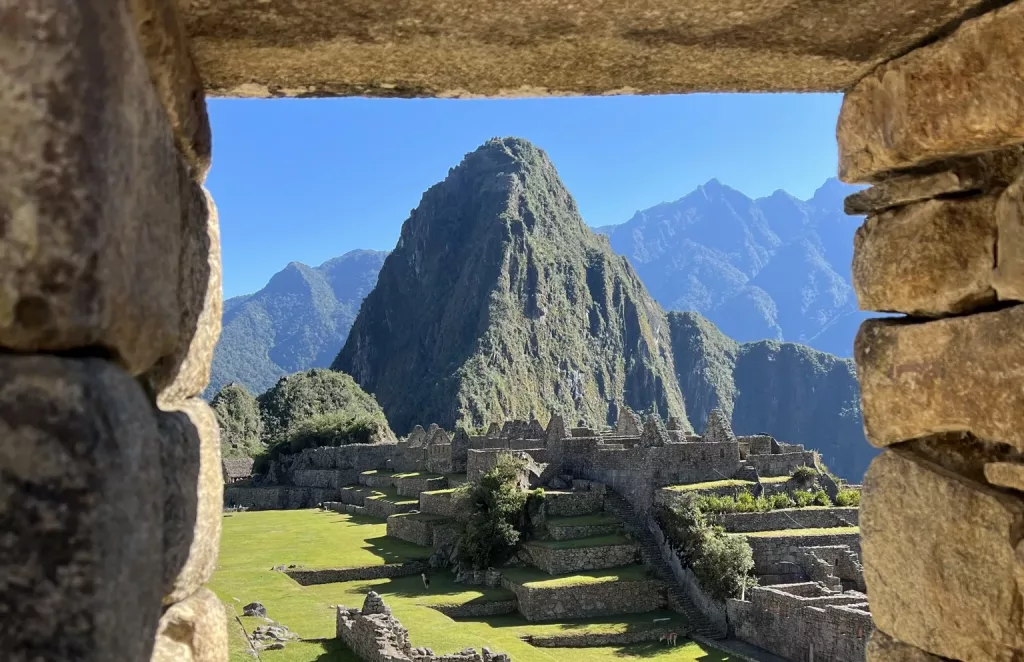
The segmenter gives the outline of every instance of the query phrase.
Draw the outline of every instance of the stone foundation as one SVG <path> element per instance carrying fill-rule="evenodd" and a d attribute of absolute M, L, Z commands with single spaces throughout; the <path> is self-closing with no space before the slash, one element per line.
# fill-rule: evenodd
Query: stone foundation
<path fill-rule="evenodd" d="M 656 580 L 629 582 L 620 581 L 562 587 L 540 588 L 516 584 L 505 579 L 502 585 L 516 593 L 520 613 L 529 621 L 563 620 L 652 611 L 666 606 L 665 587 L 663 582 Z"/>
<path fill-rule="evenodd" d="M 633 564 L 637 559 L 638 548 L 635 543 L 589 547 L 577 547 L 563 548 L 551 547 L 543 542 L 534 542 L 525 544 L 534 565 L 552 575 L 568 574 L 582 571 L 612 568 Z"/>
<path fill-rule="evenodd" d="M 859 525 L 859 508 L 844 507 L 824 508 L 807 507 L 752 513 L 725 513 L 712 516 L 712 521 L 716 524 L 724 527 L 727 532 L 738 533 L 792 529 L 823 528 Z"/>

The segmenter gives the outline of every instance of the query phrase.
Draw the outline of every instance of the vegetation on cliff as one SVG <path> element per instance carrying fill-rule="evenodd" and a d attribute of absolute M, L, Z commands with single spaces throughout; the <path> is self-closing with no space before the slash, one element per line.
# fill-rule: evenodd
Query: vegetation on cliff
<path fill-rule="evenodd" d="M 598 425 L 607 422 L 609 403 L 613 399 L 642 411 L 655 404 L 663 418 L 675 416 L 687 426 L 682 398 L 673 372 L 668 326 L 658 305 L 651 299 L 625 259 L 612 253 L 606 238 L 595 235 L 585 225 L 574 202 L 544 152 L 524 140 L 496 138 L 470 154 L 443 181 L 429 189 L 403 226 L 398 244 L 385 261 L 375 289 L 369 294 L 333 367 L 351 374 L 364 389 L 375 394 L 394 428 L 402 434 L 418 423 L 435 422 L 449 429 L 457 425 L 477 427 L 509 418 L 527 418 L 532 410 L 542 417 L 552 412 Z"/>
<path fill-rule="evenodd" d="M 668 313 L 676 372 L 691 421 L 698 430 L 703 429 L 707 414 L 713 407 L 720 407 L 730 418 L 735 434 L 769 433 L 781 441 L 802 444 L 821 453 L 824 460 L 836 474 L 858 483 L 877 451 L 868 444 L 864 435 L 855 370 L 852 360 L 839 358 L 800 344 L 768 341 L 741 344 L 732 340 L 698 313 Z"/>
<path fill-rule="evenodd" d="M 232 383 L 227 385 L 216 394 L 211 403 L 219 425 L 222 456 L 226 458 L 239 457 L 254 457 L 266 450 L 262 439 L 263 431 L 263 424 L 259 408 L 255 397 L 239 384 Z"/>

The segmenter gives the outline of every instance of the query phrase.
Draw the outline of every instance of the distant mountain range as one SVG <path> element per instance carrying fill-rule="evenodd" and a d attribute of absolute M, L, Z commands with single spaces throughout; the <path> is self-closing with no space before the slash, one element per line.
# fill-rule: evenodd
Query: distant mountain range
<path fill-rule="evenodd" d="M 730 337 L 741 342 L 770 339 L 798 342 L 843 357 L 850 357 L 856 331 L 867 314 L 859 312 L 850 280 L 854 232 L 862 220 L 843 213 L 843 198 L 859 189 L 829 178 L 809 200 L 801 201 L 783 191 L 755 200 L 713 179 L 679 200 L 660 204 L 635 214 L 627 223 L 595 229 L 608 236 L 614 251 L 626 256 L 653 297 L 667 310 L 700 311 Z"/>
<path fill-rule="evenodd" d="M 328 367 L 341 348 L 363 300 L 373 288 L 387 252 L 356 249 L 313 268 L 294 261 L 272 277 L 266 286 L 254 294 L 235 297 L 225 301 L 222 334 L 214 354 L 211 382 L 205 394 L 209 398 L 227 383 L 238 382 L 254 393 L 263 392 L 275 384 L 280 377 L 313 367 Z"/>

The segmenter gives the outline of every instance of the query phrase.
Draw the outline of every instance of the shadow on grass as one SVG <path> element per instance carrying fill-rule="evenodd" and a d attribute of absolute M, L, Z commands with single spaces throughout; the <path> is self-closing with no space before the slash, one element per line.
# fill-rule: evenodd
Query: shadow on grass
<path fill-rule="evenodd" d="M 399 563 L 411 560 L 424 560 L 429 559 L 432 552 L 431 548 L 417 545 L 384 535 L 365 539 L 365 549 L 389 563 Z"/>
<path fill-rule="evenodd" d="M 635 644 L 617 648 L 614 653 L 616 657 L 631 658 L 654 658 L 666 654 L 674 649 L 662 643 L 652 643 Z M 709 651 L 696 658 L 696 662 L 739 662 L 739 658 L 715 651 Z M 690 640 L 680 639 L 679 647 L 691 642 Z"/>
<path fill-rule="evenodd" d="M 337 639 L 326 639 L 321 639 L 303 640 L 308 643 L 319 643 L 325 651 L 312 660 L 312 662 L 361 662 L 361 658 L 353 652 Z"/>
<path fill-rule="evenodd" d="M 393 578 L 385 584 L 376 579 L 353 587 L 355 591 L 363 593 L 373 590 L 385 597 L 392 596 L 405 599 L 432 598 L 443 596 L 454 596 L 477 591 L 482 594 L 467 600 L 436 604 L 477 604 L 515 599 L 515 594 L 505 589 L 457 584 L 449 577 L 441 575 L 432 577 L 429 590 L 423 587 L 422 580 L 419 576 L 401 577 Z"/>

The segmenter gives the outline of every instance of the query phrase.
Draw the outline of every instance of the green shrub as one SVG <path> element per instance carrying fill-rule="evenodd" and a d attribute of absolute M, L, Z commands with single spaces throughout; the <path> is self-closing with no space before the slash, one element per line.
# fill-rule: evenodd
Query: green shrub
<path fill-rule="evenodd" d="M 794 485 L 805 487 L 811 487 L 817 480 L 818 473 L 813 467 L 805 466 L 799 466 L 793 473 L 790 479 Z"/>
<path fill-rule="evenodd" d="M 803 508 L 812 504 L 814 500 L 814 495 L 810 492 L 802 490 L 798 490 L 793 492 L 792 496 L 795 501 L 797 507 Z"/>
<path fill-rule="evenodd" d="M 241 385 L 232 383 L 223 387 L 212 399 L 210 405 L 216 416 L 220 433 L 222 457 L 255 457 L 265 452 L 266 448 L 262 440 L 263 424 L 256 399 Z"/>
<path fill-rule="evenodd" d="M 709 524 L 700 504 L 709 497 L 699 498 L 688 494 L 672 508 L 662 508 L 657 511 L 657 517 L 674 545 L 683 565 L 691 568 L 701 587 L 715 599 L 722 600 L 740 596 L 745 582 L 749 586 L 756 584 L 756 579 L 748 576 L 754 565 L 751 548 L 742 536 L 727 536 L 722 529 Z M 726 499 L 736 503 L 737 499 Z"/>
<path fill-rule="evenodd" d="M 371 443 L 380 433 L 380 423 L 367 415 L 353 415 L 349 412 L 337 411 L 316 416 L 299 422 L 286 433 L 290 453 L 298 453 L 305 449 L 328 446 L 333 447 L 356 443 Z"/>
<path fill-rule="evenodd" d="M 786 493 L 779 493 L 770 497 L 771 505 L 771 509 L 776 509 L 791 508 L 795 506 L 794 500 Z"/>
<path fill-rule="evenodd" d="M 813 498 L 813 504 L 819 506 L 831 506 L 832 503 L 827 494 L 824 490 L 819 490 L 814 493 Z"/>
<path fill-rule="evenodd" d="M 836 505 L 844 507 L 858 507 L 860 504 L 860 492 L 856 490 L 846 489 L 838 491 L 836 501 Z"/>
<path fill-rule="evenodd" d="M 502 456 L 495 467 L 485 473 L 477 480 L 460 489 L 456 497 L 470 514 L 466 527 L 460 538 L 459 550 L 462 557 L 476 569 L 485 569 L 499 564 L 511 557 L 529 525 L 531 505 L 533 510 L 539 509 L 539 503 L 543 498 L 543 491 L 528 492 L 520 488 L 521 460 L 508 456 Z"/>

